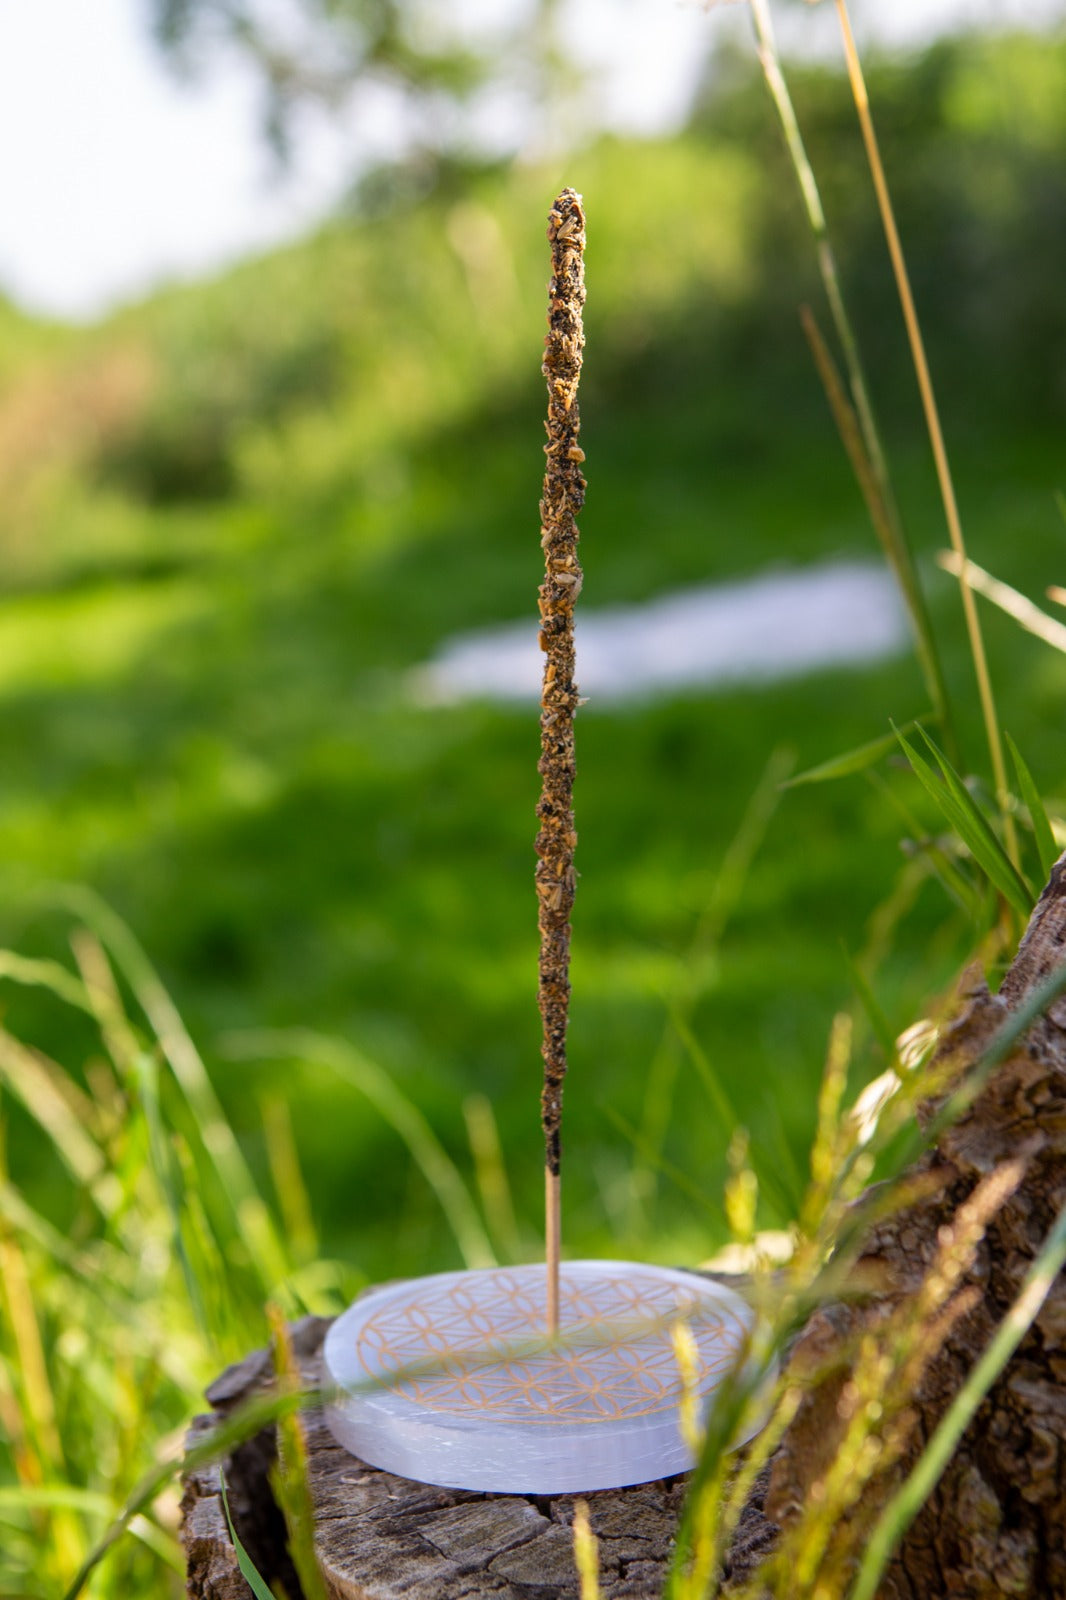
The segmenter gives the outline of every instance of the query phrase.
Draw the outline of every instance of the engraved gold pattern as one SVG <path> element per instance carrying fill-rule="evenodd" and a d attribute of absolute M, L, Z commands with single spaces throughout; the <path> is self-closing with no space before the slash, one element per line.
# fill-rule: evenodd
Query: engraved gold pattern
<path fill-rule="evenodd" d="M 392 1393 L 430 1411 L 502 1422 L 541 1423 L 599 1423 L 655 1414 L 679 1406 L 681 1384 L 670 1329 L 681 1319 L 692 1329 L 700 1356 L 698 1391 L 706 1395 L 737 1361 L 747 1330 L 739 1316 L 706 1291 L 626 1268 L 583 1273 L 563 1267 L 560 1292 L 561 1328 L 557 1345 L 545 1340 L 546 1282 L 543 1270 L 524 1268 L 442 1276 L 383 1293 L 377 1310 L 370 1304 L 355 1341 L 361 1370 Z"/>

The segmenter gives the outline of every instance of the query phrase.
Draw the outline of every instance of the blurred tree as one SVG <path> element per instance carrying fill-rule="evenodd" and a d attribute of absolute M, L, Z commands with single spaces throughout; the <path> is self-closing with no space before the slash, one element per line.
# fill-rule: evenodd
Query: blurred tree
<path fill-rule="evenodd" d="M 515 108 L 545 103 L 574 81 L 564 72 L 554 24 L 559 0 L 526 0 L 521 4 L 498 7 L 475 24 L 468 11 L 429 0 L 146 0 L 154 37 L 169 59 L 190 72 L 224 49 L 234 52 L 252 64 L 264 88 L 264 128 L 279 157 L 288 154 L 294 117 L 301 107 L 314 105 L 338 112 L 349 108 L 360 91 L 385 88 L 400 102 L 408 152 L 432 153 L 437 159 L 474 154 L 484 141 L 484 117 L 476 135 L 482 91 L 507 91 L 513 127 Z"/>

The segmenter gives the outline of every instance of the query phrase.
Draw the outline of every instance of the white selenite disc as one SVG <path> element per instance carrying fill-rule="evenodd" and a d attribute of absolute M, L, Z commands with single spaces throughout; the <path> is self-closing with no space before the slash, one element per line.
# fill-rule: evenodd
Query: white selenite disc
<path fill-rule="evenodd" d="M 369 1464 L 418 1481 L 472 1490 L 542 1494 L 590 1491 L 644 1482 L 686 1471 L 694 1462 L 678 1422 L 683 1389 L 672 1333 L 679 1322 L 690 1328 L 699 1354 L 698 1393 L 704 1410 L 741 1357 L 754 1315 L 732 1290 L 692 1274 L 628 1262 L 577 1261 L 561 1266 L 559 1339 L 546 1338 L 546 1271 L 543 1265 L 448 1273 L 388 1285 L 364 1295 L 332 1325 L 324 1345 L 326 1417 L 340 1444 Z"/>

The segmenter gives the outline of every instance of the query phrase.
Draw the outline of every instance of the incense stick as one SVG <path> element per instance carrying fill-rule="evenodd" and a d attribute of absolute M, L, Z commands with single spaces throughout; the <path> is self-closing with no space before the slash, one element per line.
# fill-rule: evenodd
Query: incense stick
<path fill-rule="evenodd" d="M 542 1018 L 544 1075 L 542 1119 L 545 1140 L 547 1308 L 549 1334 L 557 1335 L 559 1324 L 560 1184 L 560 1129 L 563 1081 L 567 1066 L 566 1041 L 569 1004 L 570 919 L 576 880 L 572 857 L 576 843 L 572 797 L 575 765 L 573 719 L 579 699 L 574 677 L 573 609 L 583 581 L 578 560 L 576 514 L 584 503 L 585 481 L 580 470 L 578 387 L 584 341 L 583 329 L 585 224 L 580 195 L 566 188 L 554 202 L 547 227 L 552 257 L 548 326 L 543 367 L 548 389 L 546 468 L 540 511 L 546 574 L 539 591 L 540 644 L 545 656 L 540 726 L 542 791 L 538 809 L 536 885 L 539 905 L 540 950 L 538 1000 Z"/>

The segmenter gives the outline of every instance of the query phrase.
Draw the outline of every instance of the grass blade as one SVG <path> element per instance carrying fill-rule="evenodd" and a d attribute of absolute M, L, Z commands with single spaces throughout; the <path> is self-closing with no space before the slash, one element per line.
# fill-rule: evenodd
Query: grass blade
<path fill-rule="evenodd" d="M 743 1359 L 716 1394 L 706 1421 L 703 1448 L 690 1476 L 663 1593 L 666 1600 L 689 1600 L 689 1596 L 704 1596 L 715 1576 L 715 1541 L 701 1534 L 701 1519 L 709 1508 L 713 1522 L 718 1521 L 720 1498 L 718 1491 L 725 1459 L 745 1419 L 773 1371 L 799 1309 L 790 1318 L 782 1317 L 778 1326 L 764 1329 L 757 1321 Z M 687 1572 L 690 1562 L 700 1571 Z"/>
<path fill-rule="evenodd" d="M 108 1495 L 68 1484 L 50 1484 L 0 1487 L 0 1512 L 32 1508 L 66 1508 L 99 1517 L 111 1514 L 113 1507 Z"/>
<path fill-rule="evenodd" d="M 894 732 L 861 745 L 817 765 L 783 782 L 781 788 L 786 789 L 833 780 L 860 773 L 897 748 L 898 735 Z M 900 731 L 905 734 L 913 732 L 921 727 L 926 718 L 917 718 L 906 724 Z"/>
<path fill-rule="evenodd" d="M 57 1421 L 55 1398 L 29 1266 L 25 1255 L 13 1233 L 5 1225 L 0 1231 L 0 1300 L 11 1335 L 20 1403 L 22 1442 L 33 1455 L 33 1476 L 38 1481 L 65 1477 L 64 1457 Z"/>
<path fill-rule="evenodd" d="M 982 897 L 977 888 L 952 861 L 939 843 L 927 837 L 925 829 L 902 799 L 882 777 L 871 769 L 867 769 L 865 776 L 870 783 L 897 812 L 922 860 L 940 883 L 950 898 L 956 902 L 974 924 L 980 925 L 984 917 Z"/>
<path fill-rule="evenodd" d="M 131 1492 L 122 1510 L 88 1554 L 63 1596 L 63 1600 L 78 1600 L 94 1570 L 127 1531 L 132 1521 L 149 1507 L 175 1476 L 225 1458 L 233 1449 L 264 1427 L 290 1412 L 315 1401 L 316 1395 L 267 1393 L 254 1396 L 216 1426 L 208 1437 L 190 1450 L 153 1467 Z"/>
<path fill-rule="evenodd" d="M 269 1291 L 289 1274 L 286 1253 L 220 1103 L 204 1065 L 174 1003 L 145 952 L 127 925 L 96 893 L 82 886 L 67 886 L 54 891 L 54 898 L 84 920 L 104 944 L 125 976 L 153 1030 L 194 1117 L 207 1158 L 215 1168 L 234 1215 L 236 1228 L 251 1252 L 262 1286 Z"/>
<path fill-rule="evenodd" d="M 940 777 L 901 733 L 897 736 L 915 774 L 985 874 L 1014 909 L 1024 918 L 1031 912 L 1034 896 L 1006 854 L 974 800 L 941 753 L 923 731 L 923 735 L 940 769 Z"/>
<path fill-rule="evenodd" d="M 146 1516 L 140 1514 L 131 1519 L 129 1530 L 132 1537 L 138 1540 L 159 1560 L 163 1562 L 183 1579 L 187 1576 L 187 1565 L 183 1550 L 174 1537 Z"/>
<path fill-rule="evenodd" d="M 251 1031 L 228 1035 L 226 1045 L 232 1054 L 240 1056 L 294 1057 L 324 1065 L 365 1095 L 402 1138 L 427 1182 L 435 1192 L 469 1269 L 497 1265 L 496 1257 L 462 1176 L 420 1110 L 403 1094 L 386 1071 L 345 1041 L 303 1029 Z"/>
<path fill-rule="evenodd" d="M 658 1151 L 652 1149 L 639 1130 L 612 1105 L 605 1102 L 599 1107 L 605 1117 L 631 1145 L 637 1155 L 660 1175 L 669 1179 L 679 1190 L 709 1215 L 721 1220 L 722 1208 L 720 1204 L 710 1199 L 704 1189 L 682 1169 Z"/>
<path fill-rule="evenodd" d="M 1015 862 L 1007 854 L 976 801 L 958 773 L 924 728 L 919 728 L 918 732 L 940 769 L 941 774 L 956 803 L 982 841 L 986 852 L 999 858 L 1002 864 L 1013 874 L 1025 897 L 1023 916 L 1028 917 L 1035 899 L 1035 893 Z"/>
<path fill-rule="evenodd" d="M 295 1141 L 291 1113 L 288 1102 L 282 1094 L 261 1096 L 260 1103 L 267 1157 L 273 1186 L 294 1260 L 302 1267 L 312 1263 L 318 1258 L 319 1246 L 313 1218 L 312 1205 L 306 1186 Z"/>
<path fill-rule="evenodd" d="M 522 1250 L 512 1197 L 497 1124 L 491 1101 L 484 1094 L 471 1094 L 464 1099 L 463 1112 L 483 1211 L 495 1244 L 506 1261 L 515 1262 L 522 1260 Z"/>
<path fill-rule="evenodd" d="M 1004 734 L 1017 775 L 1020 794 L 1029 814 L 1044 880 L 1048 880 L 1060 853 L 1041 797 L 1029 770 L 1009 733 Z"/>
<path fill-rule="evenodd" d="M 63 964 L 47 959 L 28 958 L 6 949 L 0 951 L 0 976 L 22 985 L 47 988 L 59 998 L 76 1008 L 91 1013 L 92 1008 L 84 986 Z"/>
<path fill-rule="evenodd" d="M 273 1592 L 259 1573 L 238 1536 L 233 1523 L 229 1505 L 224 1473 L 220 1470 L 220 1478 L 221 1498 L 227 1526 L 234 1549 L 240 1571 L 251 1589 L 256 1600 L 276 1600 Z"/>
<path fill-rule="evenodd" d="M 289 1412 L 277 1425 L 277 1459 L 270 1473 L 271 1488 L 283 1514 L 288 1535 L 288 1547 L 305 1600 L 327 1600 L 324 1583 L 314 1547 L 314 1507 L 309 1484 L 307 1447 L 300 1416 Z M 281 1308 L 272 1304 L 267 1310 L 273 1337 L 273 1352 L 276 1378 L 281 1393 L 299 1392 L 301 1377 Z"/>
<path fill-rule="evenodd" d="M 575 1503 L 572 1527 L 575 1565 L 579 1575 L 579 1600 L 601 1600 L 601 1590 L 599 1582 L 599 1543 L 591 1528 L 587 1501 L 579 1500 Z"/>
<path fill-rule="evenodd" d="M 670 1007 L 670 1021 L 691 1063 L 700 1077 L 720 1121 L 723 1137 L 727 1137 L 738 1124 L 739 1118 L 717 1072 L 695 1034 L 688 1020 L 677 1005 Z"/>
<path fill-rule="evenodd" d="M 186 1288 L 198 1327 L 206 1338 L 211 1332 L 199 1281 L 192 1267 L 185 1241 L 185 1211 L 175 1174 L 172 1152 L 165 1134 L 158 1090 L 158 1066 L 156 1060 L 145 1052 L 140 1052 L 134 1062 L 145 1120 L 151 1164 L 170 1219 L 176 1250 Z"/>
<path fill-rule="evenodd" d="M 104 1216 L 110 1215 L 116 1200 L 107 1172 L 104 1154 L 86 1130 L 85 1120 L 60 1088 L 60 1073 L 50 1073 L 43 1057 L 23 1045 L 11 1035 L 0 1029 L 0 1078 L 51 1140 L 59 1157 L 75 1181 L 90 1193 Z"/>
<path fill-rule="evenodd" d="M 986 834 L 998 847 L 999 842 L 970 790 L 958 772 L 924 728 L 919 728 L 918 734 L 938 767 L 942 779 L 953 800 L 968 817 L 972 826 L 983 838 Z"/>

